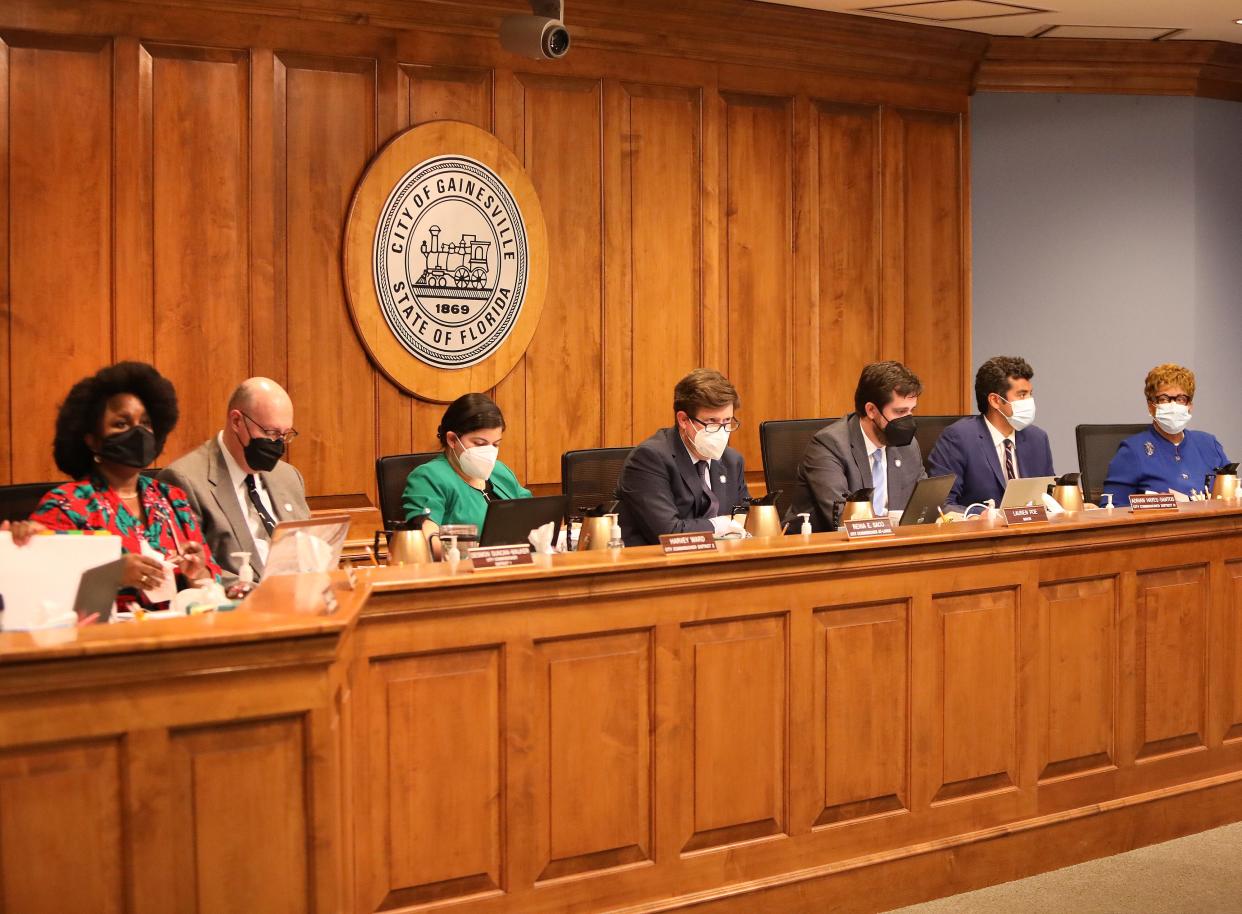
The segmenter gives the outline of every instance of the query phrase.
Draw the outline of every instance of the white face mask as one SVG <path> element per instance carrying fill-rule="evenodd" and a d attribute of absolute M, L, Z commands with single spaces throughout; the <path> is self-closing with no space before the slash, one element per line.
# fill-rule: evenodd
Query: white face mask
<path fill-rule="evenodd" d="M 1189 423 L 1191 416 L 1189 407 L 1177 403 L 1157 404 L 1155 414 L 1155 420 L 1162 430 L 1171 435 L 1175 435 L 1181 433 Z"/>
<path fill-rule="evenodd" d="M 463 473 L 470 478 L 487 480 L 491 476 L 498 458 L 498 447 L 491 444 L 466 448 L 456 453 L 458 463 Z"/>
<path fill-rule="evenodd" d="M 728 444 L 730 433 L 723 429 L 710 433 L 699 427 L 693 438 L 694 449 L 704 458 L 710 460 L 718 460 L 723 454 Z"/>
<path fill-rule="evenodd" d="M 1036 413 L 1035 400 L 1031 397 L 1014 401 L 1005 401 L 1012 407 L 1012 416 L 1008 417 L 1009 423 L 1015 431 L 1020 431 L 1031 425 L 1034 421 Z"/>

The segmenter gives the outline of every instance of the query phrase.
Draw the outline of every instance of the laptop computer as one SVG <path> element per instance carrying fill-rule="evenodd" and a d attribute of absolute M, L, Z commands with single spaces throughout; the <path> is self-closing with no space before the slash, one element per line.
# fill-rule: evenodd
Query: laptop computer
<path fill-rule="evenodd" d="M 940 515 L 940 510 L 945 504 L 952 486 L 956 479 L 955 474 L 947 474 L 942 476 L 930 477 L 918 481 L 898 522 L 898 526 L 909 526 L 935 523 Z"/>
<path fill-rule="evenodd" d="M 531 531 L 549 522 L 554 522 L 552 542 L 557 542 L 560 525 L 569 508 L 569 497 L 564 494 L 526 498 L 493 500 L 489 502 L 478 544 L 485 547 L 527 543 Z"/>
<path fill-rule="evenodd" d="M 1048 490 L 1049 485 L 1053 483 L 1056 477 L 1052 476 L 1020 478 L 1010 480 L 1007 485 L 999 508 L 1022 507 L 1032 503 L 1038 505 L 1042 503 L 1042 497 Z"/>

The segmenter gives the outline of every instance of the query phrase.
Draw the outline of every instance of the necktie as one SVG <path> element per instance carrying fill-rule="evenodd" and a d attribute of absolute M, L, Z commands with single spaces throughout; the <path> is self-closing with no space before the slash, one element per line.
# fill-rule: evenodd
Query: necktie
<path fill-rule="evenodd" d="M 887 514 L 885 450 L 877 449 L 872 456 L 872 475 L 873 495 L 872 499 L 873 513 L 877 518 Z"/>
<path fill-rule="evenodd" d="M 1009 438 L 1004 439 L 1005 457 L 1005 464 L 1006 480 L 1012 480 L 1016 478 L 1016 474 L 1013 459 L 1013 443 Z"/>
<path fill-rule="evenodd" d="M 708 461 L 703 460 L 696 462 L 695 467 L 698 478 L 709 499 L 709 510 L 708 517 L 715 517 L 719 515 L 719 501 L 707 480 L 707 474 L 709 467 Z"/>
<path fill-rule="evenodd" d="M 258 491 L 254 474 L 246 474 L 245 482 L 249 499 L 256 511 L 266 533 L 269 539 L 276 525 L 275 521 L 268 512 L 261 499 Z"/>

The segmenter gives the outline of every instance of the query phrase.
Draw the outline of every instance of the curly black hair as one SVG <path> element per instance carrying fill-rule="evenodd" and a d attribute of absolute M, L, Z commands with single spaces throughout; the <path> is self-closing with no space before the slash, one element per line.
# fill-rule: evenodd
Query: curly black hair
<path fill-rule="evenodd" d="M 983 363 L 978 369 L 975 380 L 976 403 L 980 413 L 986 415 L 988 408 L 988 395 L 995 392 L 1003 399 L 1007 399 L 1008 391 L 1013 381 L 1018 379 L 1031 380 L 1034 374 L 1033 368 L 1024 358 L 1012 356 L 996 356 Z"/>
<path fill-rule="evenodd" d="M 134 361 L 124 361 L 107 367 L 76 383 L 60 406 L 56 420 L 53 455 L 57 467 L 72 479 L 81 479 L 89 474 L 93 461 L 93 454 L 85 442 L 86 434 L 96 434 L 108 400 L 117 394 L 128 393 L 138 398 L 146 408 L 156 440 L 158 454 L 162 449 L 168 436 L 180 417 L 174 386 L 150 364 Z"/>

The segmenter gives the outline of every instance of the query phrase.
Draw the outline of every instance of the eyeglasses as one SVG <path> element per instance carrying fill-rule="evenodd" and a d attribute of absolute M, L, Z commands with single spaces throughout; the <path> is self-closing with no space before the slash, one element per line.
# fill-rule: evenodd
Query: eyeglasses
<path fill-rule="evenodd" d="M 238 410 L 240 414 L 262 432 L 265 437 L 276 440 L 281 440 L 285 443 L 288 444 L 298 436 L 297 430 L 292 428 L 286 431 L 282 431 L 279 429 L 270 429 L 262 426 L 242 411 Z"/>
<path fill-rule="evenodd" d="M 1151 398 L 1151 402 L 1157 405 L 1167 405 L 1171 403 L 1176 403 L 1182 406 L 1187 406 L 1192 402 L 1191 397 L 1187 395 L 1170 396 L 1161 394 Z"/>
<path fill-rule="evenodd" d="M 736 417 L 728 419 L 723 422 L 709 421 L 704 421 L 689 415 L 691 421 L 703 427 L 704 430 L 709 433 L 715 433 L 723 430 L 731 433 L 735 431 L 740 427 L 741 423 Z"/>

